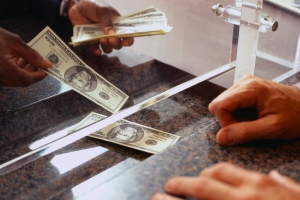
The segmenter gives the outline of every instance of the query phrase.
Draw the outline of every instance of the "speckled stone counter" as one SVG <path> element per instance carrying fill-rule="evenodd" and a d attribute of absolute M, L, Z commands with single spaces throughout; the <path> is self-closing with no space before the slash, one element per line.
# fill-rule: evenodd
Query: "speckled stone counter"
<path fill-rule="evenodd" d="M 267 173 L 274 169 L 278 170 L 282 174 L 290 177 L 300 183 L 300 162 L 299 158 L 300 150 L 300 139 L 290 141 L 276 140 L 267 140 L 255 141 L 240 145 L 228 147 L 222 146 L 216 143 L 215 135 L 221 127 L 212 117 L 211 120 L 213 123 L 201 129 L 196 121 L 189 125 L 190 129 L 182 129 L 183 132 L 187 131 L 191 133 L 175 145 L 157 155 L 153 156 L 123 173 L 104 183 L 96 184 L 92 184 L 92 181 L 86 180 L 85 185 L 91 184 L 91 187 L 76 193 L 78 186 L 68 190 L 52 198 L 55 199 L 96 199 L 113 200 L 122 199 L 126 200 L 133 199 L 150 199 L 152 195 L 159 191 L 164 193 L 164 185 L 169 178 L 176 176 L 197 176 L 201 170 L 220 162 L 230 162 L 246 169 Z M 299 82 L 300 78 L 300 73 L 298 73 L 282 82 L 285 84 L 292 85 Z M 184 95 L 190 95 L 185 92 Z"/>
<path fill-rule="evenodd" d="M 126 200 L 133 199 L 150 199 L 152 195 L 159 191 L 164 193 L 164 185 L 169 178 L 180 175 L 187 176 L 197 176 L 201 170 L 216 163 L 224 161 L 233 163 L 239 166 L 250 170 L 254 170 L 267 173 L 273 169 L 277 169 L 280 173 L 290 177 L 300 182 L 299 153 L 300 140 L 290 141 L 259 141 L 232 147 L 222 147 L 215 142 L 215 135 L 220 127 L 216 123 L 199 131 L 160 154 L 152 157 L 111 180 L 103 184 L 98 185 L 88 189 L 77 196 L 83 199 L 89 199 L 89 197 L 98 197 L 96 199 L 113 200 L 122 199 Z M 72 190 L 69 190 L 52 199 L 69 199 L 73 198 Z"/>
<path fill-rule="evenodd" d="M 111 143 L 90 138 L 85 138 L 77 142 L 42 158 L 8 174 L 0 177 L 0 189 L 2 197 L 8 197 L 11 199 L 30 199 L 37 197 L 44 199 L 57 195 L 83 182 L 88 179 L 110 170 L 114 169 L 114 165 L 127 163 L 122 172 L 123 172 L 152 155 L 146 153 L 120 146 Z M 207 126 L 214 123 L 215 119 L 207 110 L 208 101 L 204 100 L 200 97 L 188 91 L 186 91 L 174 96 L 126 118 L 127 120 L 132 121 L 164 131 L 172 133 L 186 138 Z M 54 126 L 38 134 L 6 146 L 2 148 L 1 163 L 30 151 L 30 147 L 33 142 L 64 129 L 77 122 L 88 113 L 82 113 L 82 114 Z M 73 153 L 95 148 L 99 148 L 104 149 L 104 153 L 62 174 L 57 166 L 53 165 L 53 161 L 60 156 L 69 153 Z M 67 165 L 68 159 L 63 159 L 60 164 Z M 101 113 L 101 108 L 93 109 L 93 111 Z M 113 174 L 112 177 L 119 175 Z M 77 156 L 76 159 L 81 159 Z"/>
<path fill-rule="evenodd" d="M 4 163 L 12 159 L 25 154 L 44 144 L 38 143 L 45 140 L 53 141 L 63 136 L 66 129 L 78 122 L 92 111 L 107 115 L 111 114 L 52 78 L 48 76 L 46 79 L 27 88 L 11 88 L 1 87 L 1 108 L 0 123 L 1 135 L 0 146 L 1 150 L 0 163 Z M 152 155 L 150 154 L 131 149 L 107 142 L 89 138 L 85 138 L 66 147 L 0 177 L 0 199 L 30 199 L 34 198 L 45 199 L 53 197 L 87 180 L 103 173 L 105 177 L 98 181 L 103 183 L 134 166 Z M 85 47 L 73 49 L 77 54 L 90 66 L 109 81 L 131 96 L 123 108 L 133 105 L 195 77 L 189 74 L 136 52 L 126 49 L 107 55 L 96 57 L 89 54 Z M 161 103 L 152 106 L 126 118 L 128 120 L 167 132 L 182 136 L 181 140 L 191 134 L 196 130 L 199 130 L 215 121 L 214 117 L 206 110 L 208 101 L 190 92 L 186 91 L 165 100 Z M 43 28 L 43 23 L 30 16 L 26 16 L 6 20 L 0 23 L 2 27 L 18 34 L 27 42 Z M 21 25 L 25 21 L 31 21 L 36 25 L 32 29 L 37 30 L 35 34 L 24 31 L 22 26 L 11 26 L 12 23 L 20 22 Z M 75 160 L 82 163 L 61 171 L 56 161 L 62 157 L 59 165 L 67 166 Z M 100 155 L 81 162 L 85 157 L 82 153 L 88 155 L 92 151 L 97 151 Z"/>
<path fill-rule="evenodd" d="M 222 161 L 229 161 L 247 169 L 257 170 L 266 173 L 273 169 L 277 169 L 281 173 L 291 177 L 300 182 L 299 169 L 300 140 L 286 141 L 257 141 L 231 147 L 224 147 L 217 144 L 214 137 L 220 128 L 216 119 L 207 109 L 213 92 L 221 92 L 223 88 L 213 89 L 209 82 L 205 82 L 162 101 L 127 117 L 127 120 L 180 136 L 180 140 L 175 145 L 156 155 L 150 154 L 115 144 L 87 137 L 80 140 L 0 177 L 0 199 L 94 199 L 115 200 L 150 199 L 153 194 L 159 191 L 163 191 L 164 184 L 170 177 L 180 175 L 195 176 L 204 168 Z M 66 135 L 69 127 L 77 123 L 92 111 L 102 114 L 109 115 L 106 111 L 52 78 L 48 77 L 41 82 L 27 88 L 0 88 L 1 99 L 0 130 L 1 134 L 0 143 L 0 164 L 22 155 L 44 145 L 43 141 L 54 141 Z M 128 49 L 123 50 L 99 57 L 91 56 L 86 48 L 77 48 L 73 50 L 90 66 L 103 76 L 130 96 L 123 109 L 164 91 L 194 77 L 178 69 Z M 26 16 L 0 22 L 0 26 L 15 32 L 20 35 L 27 42 L 32 38 L 43 28 L 44 24 L 31 16 Z M 300 81 L 299 73 L 284 81 L 284 84 L 292 85 Z M 33 32 L 26 31 L 22 21 L 31 21 Z M 20 22 L 20 26 L 12 25 L 13 20 Z M 202 91 L 209 91 L 209 99 Z"/>
<path fill-rule="evenodd" d="M 0 87 L 0 122 L 1 126 L 0 145 L 8 143 L 36 133 L 52 125 L 92 109 L 99 107 L 95 103 L 76 93 L 67 86 L 49 76 L 40 82 L 25 88 L 18 88 Z M 88 48 L 73 48 L 74 52 L 82 58 L 87 64 L 130 97 L 122 109 L 142 101 L 186 80 L 193 78 L 191 75 L 175 68 L 156 61 L 151 58 L 125 48 L 108 55 L 97 57 L 89 53 Z M 25 42 L 29 42 L 45 25 L 32 16 L 28 15 L 0 21 L 0 26 L 19 35 Z M 62 35 L 63 40 L 68 42 L 70 37 Z M 28 29 L 36 30 L 31 32 L 23 30 L 29 24 Z M 109 115 L 109 113 L 103 111 L 105 115 Z M 22 24 L 16 27 L 15 23 Z"/>

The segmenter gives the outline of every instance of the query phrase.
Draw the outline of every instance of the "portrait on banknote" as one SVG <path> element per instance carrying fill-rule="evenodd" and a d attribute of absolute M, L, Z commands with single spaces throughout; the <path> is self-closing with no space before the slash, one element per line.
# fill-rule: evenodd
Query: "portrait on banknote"
<path fill-rule="evenodd" d="M 94 91 L 97 86 L 97 79 L 95 75 L 87 68 L 83 66 L 72 66 L 74 67 L 70 67 L 65 73 L 64 76 L 65 82 L 76 88 L 82 92 L 90 92 Z"/>
<path fill-rule="evenodd" d="M 57 65 L 60 61 L 57 55 L 53 53 L 50 53 L 47 57 L 50 62 L 55 65 Z"/>
<path fill-rule="evenodd" d="M 122 143 L 130 143 L 137 142 L 142 139 L 144 135 L 144 131 L 141 127 L 131 124 L 124 124 L 115 127 L 108 132 L 107 137 L 110 141 L 111 140 Z"/>
<path fill-rule="evenodd" d="M 104 92 L 100 92 L 99 95 L 102 99 L 107 100 L 111 99 L 110 98 L 108 94 Z"/>

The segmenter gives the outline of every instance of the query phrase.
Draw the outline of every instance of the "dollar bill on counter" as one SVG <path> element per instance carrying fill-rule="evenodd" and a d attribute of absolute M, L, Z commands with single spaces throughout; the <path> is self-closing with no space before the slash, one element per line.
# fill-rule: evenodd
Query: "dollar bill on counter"
<path fill-rule="evenodd" d="M 96 132 L 89 135 L 90 137 L 111 142 L 124 146 L 135 149 L 155 154 L 160 152 L 164 150 L 177 142 L 180 137 L 169 133 L 158 130 L 135 123 L 122 119 Z M 83 128 L 91 124 L 106 118 L 107 116 L 92 112 L 80 122 L 78 124 L 75 128 L 70 131 L 70 133 Z"/>
<path fill-rule="evenodd" d="M 173 29 L 168 25 L 166 16 L 163 12 L 152 6 L 136 12 L 134 12 L 124 16 L 119 17 L 113 20 L 113 23 L 115 28 L 116 34 L 110 35 L 105 35 L 100 25 L 98 24 L 94 24 L 78 25 L 73 27 L 73 35 L 71 38 L 72 42 L 68 43 L 75 46 L 80 45 L 94 43 L 99 42 L 99 39 L 104 38 L 116 37 L 120 38 L 133 37 L 138 37 L 156 35 L 163 35 L 168 33 Z"/>
<path fill-rule="evenodd" d="M 39 54 L 48 59 L 53 65 L 52 67 L 44 70 L 47 73 L 61 82 L 66 84 L 76 91 L 94 102 L 110 112 L 115 113 L 119 111 L 129 97 L 126 94 L 109 82 L 95 71 L 84 63 L 52 30 L 48 27 L 47 27 L 39 33 L 29 44 L 32 48 L 36 50 Z"/>

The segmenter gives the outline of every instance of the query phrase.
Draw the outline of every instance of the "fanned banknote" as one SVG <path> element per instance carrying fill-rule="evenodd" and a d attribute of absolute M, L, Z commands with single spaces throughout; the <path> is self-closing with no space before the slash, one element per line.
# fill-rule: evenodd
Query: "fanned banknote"
<path fill-rule="evenodd" d="M 101 38 L 117 37 L 121 38 L 132 37 L 136 37 L 156 35 L 161 35 L 169 33 L 172 29 L 172 27 L 168 26 L 167 19 L 166 15 L 163 12 L 152 6 L 142 10 L 123 16 L 117 18 L 113 20 L 113 23 L 115 28 L 116 34 L 112 35 L 105 35 L 100 25 L 98 24 L 94 24 L 78 25 L 73 27 L 73 35 L 71 38 L 72 42 L 69 44 L 74 45 L 78 45 L 94 43 L 98 43 Z"/>
<path fill-rule="evenodd" d="M 95 71 L 86 65 L 49 27 L 47 27 L 39 33 L 29 44 L 32 48 L 36 50 L 39 54 L 48 59 L 53 65 L 52 67 L 45 70 L 44 71 L 61 82 L 66 84 L 76 91 L 99 105 L 110 112 L 115 113 L 119 111 L 129 97 L 126 94 L 109 82 Z"/>
<path fill-rule="evenodd" d="M 90 137 L 107 141 L 122 145 L 128 147 L 155 154 L 160 152 L 164 150 L 177 142 L 180 137 L 175 135 L 158 130 L 138 124 L 124 120 L 120 120 L 96 132 L 89 135 Z M 70 132 L 71 133 L 82 128 L 87 126 L 91 124 L 106 118 L 106 116 L 93 112 L 92 112 L 80 122 Z"/>

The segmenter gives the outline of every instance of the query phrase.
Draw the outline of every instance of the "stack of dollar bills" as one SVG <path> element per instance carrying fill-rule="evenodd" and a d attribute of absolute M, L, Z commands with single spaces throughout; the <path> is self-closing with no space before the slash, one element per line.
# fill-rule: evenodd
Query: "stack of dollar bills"
<path fill-rule="evenodd" d="M 136 37 L 156 35 L 162 35 L 166 34 L 172 30 L 172 27 L 168 26 L 167 19 L 166 15 L 163 12 L 152 6 L 139 11 L 128 14 L 117 18 L 113 20 L 113 23 L 115 28 L 116 34 L 112 35 L 105 35 L 102 28 L 99 24 L 94 24 L 78 25 L 73 27 L 73 35 L 71 38 L 72 42 L 69 43 L 74 46 L 93 43 L 98 43 L 100 38 L 119 37 L 117 38 Z"/>

